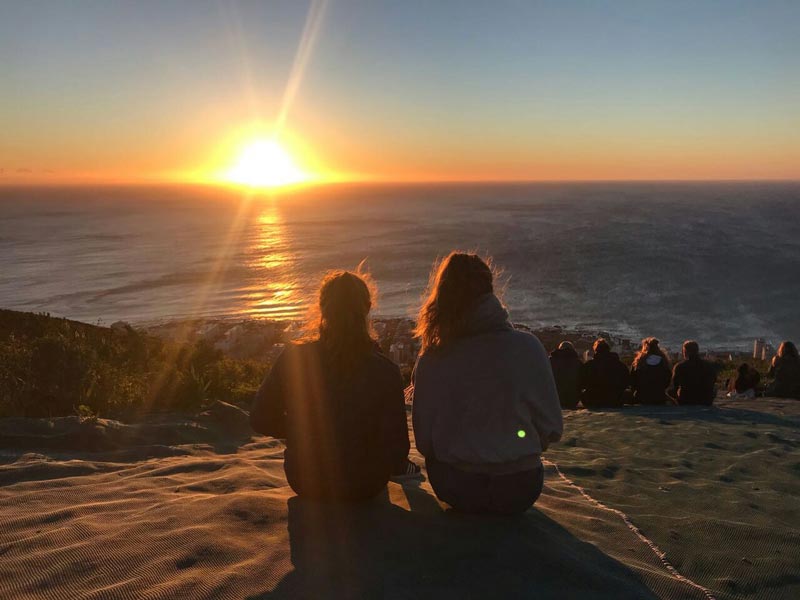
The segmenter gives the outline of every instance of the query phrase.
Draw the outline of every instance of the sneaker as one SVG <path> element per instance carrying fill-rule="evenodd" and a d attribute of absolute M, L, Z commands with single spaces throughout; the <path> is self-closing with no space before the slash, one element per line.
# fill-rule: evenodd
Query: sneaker
<path fill-rule="evenodd" d="M 421 467 L 413 462 L 406 458 L 397 470 L 392 473 L 389 479 L 396 482 L 407 480 L 409 479 L 422 478 Z"/>

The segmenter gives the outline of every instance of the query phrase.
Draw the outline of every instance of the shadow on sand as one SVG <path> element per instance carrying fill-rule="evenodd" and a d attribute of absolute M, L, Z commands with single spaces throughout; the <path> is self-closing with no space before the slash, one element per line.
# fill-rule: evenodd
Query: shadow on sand
<path fill-rule="evenodd" d="M 598 550 L 595 546 L 578 539 L 554 521 L 535 509 L 520 517 L 493 517 L 464 515 L 444 510 L 425 489 L 404 487 L 404 492 L 410 511 L 392 503 L 387 492 L 370 503 L 354 506 L 319 504 L 293 497 L 288 502 L 288 522 L 293 569 L 272 590 L 252 598 L 565 598 L 572 597 L 649 599 L 656 597 L 629 568 Z"/>

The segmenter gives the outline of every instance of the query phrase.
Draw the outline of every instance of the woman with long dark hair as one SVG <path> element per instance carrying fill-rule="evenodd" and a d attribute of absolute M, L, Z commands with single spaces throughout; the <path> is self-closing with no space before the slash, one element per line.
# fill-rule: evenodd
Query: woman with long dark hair
<path fill-rule="evenodd" d="M 671 383 L 672 372 L 668 357 L 660 348 L 659 340 L 654 337 L 649 337 L 642 340 L 641 349 L 634 358 L 631 368 L 631 385 L 635 403 L 650 405 L 666 404 L 671 401 L 666 392 Z"/>
<path fill-rule="evenodd" d="M 776 355 L 772 361 L 768 377 L 775 379 L 768 389 L 768 394 L 779 397 L 800 399 L 800 359 L 797 348 L 793 342 L 785 341 L 780 344 Z"/>
<path fill-rule="evenodd" d="M 323 279 L 319 293 L 318 314 L 311 320 L 310 335 L 302 342 L 288 345 L 278 359 L 258 392 L 251 413 L 252 428 L 263 434 L 285 439 L 286 446 L 284 467 L 289 484 L 298 495 L 320 499 L 361 500 L 377 495 L 400 465 L 406 465 L 409 446 L 402 378 L 398 367 L 380 353 L 371 333 L 369 317 L 373 297 L 367 276 L 336 270 Z"/>
<path fill-rule="evenodd" d="M 454 252 L 433 268 L 428 295 L 419 313 L 416 331 L 423 347 L 414 372 L 413 421 L 417 448 L 425 456 L 429 479 L 437 497 L 459 511 L 471 512 L 518 513 L 527 510 L 540 495 L 543 484 L 542 452 L 562 435 L 562 416 L 555 384 L 546 351 L 536 336 L 514 329 L 508 321 L 508 314 L 494 292 L 493 273 L 487 262 L 476 255 Z"/>

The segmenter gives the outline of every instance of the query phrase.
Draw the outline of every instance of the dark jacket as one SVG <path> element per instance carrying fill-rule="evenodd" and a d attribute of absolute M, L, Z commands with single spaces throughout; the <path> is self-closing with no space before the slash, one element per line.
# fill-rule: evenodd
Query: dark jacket
<path fill-rule="evenodd" d="M 408 455 L 409 445 L 402 378 L 397 366 L 376 351 L 369 355 L 348 382 L 328 363 L 322 343 L 314 342 L 287 346 L 258 391 L 251 413 L 251 426 L 259 433 L 285 439 L 286 446 L 284 466 L 289 484 L 298 495 L 320 498 L 358 499 L 376 495 L 386 484 L 392 471 Z"/>
<path fill-rule="evenodd" d="M 676 365 L 673 371 L 672 386 L 675 392 L 677 400 L 680 405 L 711 405 L 715 397 L 716 369 L 712 364 L 698 357 L 694 357 L 683 361 Z"/>
<path fill-rule="evenodd" d="M 776 357 L 773 361 L 768 376 L 774 377 L 774 381 L 770 386 L 768 390 L 768 394 L 774 396 L 788 398 L 795 398 L 800 399 L 800 360 L 790 356 Z"/>
<path fill-rule="evenodd" d="M 621 362 L 617 353 L 606 351 L 597 354 L 582 366 L 579 385 L 581 390 L 580 395 L 581 402 L 585 408 L 615 407 L 623 406 L 624 401 L 624 393 L 628 385 L 630 375 L 626 366 Z"/>
<path fill-rule="evenodd" d="M 560 403 L 562 408 L 571 409 L 576 408 L 579 398 L 579 376 L 582 363 L 574 349 L 571 348 L 555 349 L 550 355 L 550 362 L 557 388 Z"/>
<path fill-rule="evenodd" d="M 734 389 L 736 393 L 743 393 L 749 390 L 756 390 L 760 380 L 760 375 L 758 371 L 752 368 L 750 368 L 745 374 L 739 373 L 734 382 Z"/>
<path fill-rule="evenodd" d="M 434 459 L 465 470 L 498 474 L 524 471 L 540 466 L 540 455 L 551 443 L 560 439 L 563 426 L 556 388 L 546 351 L 535 336 L 512 328 L 502 305 L 492 293 L 479 299 L 468 318 L 468 333 L 443 348 L 427 351 L 418 360 L 414 374 L 413 422 L 417 448 L 428 459 Z"/>
<path fill-rule="evenodd" d="M 635 402 L 648 405 L 654 405 L 668 403 L 669 399 L 666 393 L 671 381 L 672 374 L 668 364 L 662 357 L 656 354 L 652 354 L 647 356 L 631 369 L 631 384 Z"/>

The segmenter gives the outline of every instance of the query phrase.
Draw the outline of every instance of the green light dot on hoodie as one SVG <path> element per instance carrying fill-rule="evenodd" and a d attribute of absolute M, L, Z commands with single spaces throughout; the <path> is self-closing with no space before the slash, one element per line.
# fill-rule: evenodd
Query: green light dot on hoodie
<path fill-rule="evenodd" d="M 517 436 L 520 438 L 525 438 L 526 436 L 526 432 L 523 430 L 521 429 L 517 431 Z"/>

